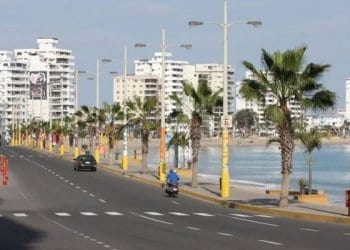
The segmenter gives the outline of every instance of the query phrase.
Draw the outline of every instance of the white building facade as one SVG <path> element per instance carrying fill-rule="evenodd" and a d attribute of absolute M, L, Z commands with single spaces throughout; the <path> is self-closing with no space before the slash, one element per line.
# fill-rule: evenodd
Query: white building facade
<path fill-rule="evenodd" d="M 345 82 L 346 87 L 345 98 L 346 103 L 345 108 L 345 119 L 349 121 L 350 121 L 350 78 L 347 78 Z"/>
<path fill-rule="evenodd" d="M 29 97 L 29 67 L 27 63 L 18 62 L 14 59 L 13 52 L 9 51 L 0 51 L 0 129 L 1 133 L 5 133 L 14 126 L 18 124 L 22 124 L 27 122 L 30 118 L 28 113 L 29 105 L 28 101 Z"/>
<path fill-rule="evenodd" d="M 186 65 L 184 68 L 184 76 L 185 80 L 192 84 L 196 89 L 200 80 L 205 80 L 213 92 L 217 91 L 223 88 L 223 72 L 224 66 L 221 64 L 196 64 L 194 65 Z M 222 115 L 223 110 L 222 107 L 218 107 L 215 111 L 215 115 L 209 119 L 205 119 L 203 122 L 203 127 L 205 131 L 206 135 L 210 137 L 219 135 L 221 131 L 221 123 L 220 118 Z M 228 67 L 228 77 L 227 81 L 228 89 L 228 114 L 233 115 L 235 108 L 235 88 L 233 79 L 234 71 L 230 65 Z M 223 94 L 220 95 L 223 96 Z"/>
<path fill-rule="evenodd" d="M 182 82 L 184 79 L 183 69 L 185 65 L 189 65 L 187 61 L 173 60 L 171 59 L 172 55 L 169 51 L 165 55 L 165 62 L 164 60 L 165 68 L 165 74 L 164 78 L 165 82 L 165 101 L 164 105 L 165 109 L 165 116 L 167 117 L 173 110 L 177 108 L 175 102 L 169 98 L 170 96 L 175 94 L 181 97 L 183 96 L 183 91 Z M 149 60 L 135 60 L 135 76 L 149 76 L 151 75 L 160 79 L 162 70 L 162 55 L 159 51 L 154 54 L 154 57 Z M 159 89 L 160 92 L 161 85 Z"/>
<path fill-rule="evenodd" d="M 30 119 L 47 121 L 52 120 L 63 121 L 63 117 L 73 115 L 76 109 L 76 82 L 74 66 L 74 57 L 71 50 L 61 49 L 57 47 L 58 43 L 58 38 L 37 38 L 38 49 L 14 49 L 15 59 L 19 62 L 27 63 L 29 66 L 29 84 L 30 88 L 29 101 L 29 108 L 28 112 L 31 116 Z"/>

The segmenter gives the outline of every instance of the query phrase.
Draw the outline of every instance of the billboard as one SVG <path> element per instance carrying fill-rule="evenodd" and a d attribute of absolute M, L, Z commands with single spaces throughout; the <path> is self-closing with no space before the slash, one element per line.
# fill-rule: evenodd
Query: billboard
<path fill-rule="evenodd" d="M 44 71 L 32 71 L 29 76 L 30 88 L 30 99 L 33 100 L 46 100 L 47 98 L 47 73 Z"/>

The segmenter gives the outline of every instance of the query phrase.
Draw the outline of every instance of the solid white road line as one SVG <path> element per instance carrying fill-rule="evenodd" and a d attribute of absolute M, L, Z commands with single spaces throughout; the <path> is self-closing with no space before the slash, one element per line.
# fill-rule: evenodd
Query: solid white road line
<path fill-rule="evenodd" d="M 156 219 L 150 217 L 144 216 L 143 215 L 132 212 L 129 212 L 129 213 L 142 218 L 157 222 L 169 225 L 171 225 L 174 223 L 169 222 Z"/>
<path fill-rule="evenodd" d="M 193 213 L 196 215 L 207 217 L 211 217 L 216 216 L 211 214 L 205 213 Z"/>
<path fill-rule="evenodd" d="M 143 212 L 146 214 L 156 216 L 162 216 L 165 215 L 157 212 L 156 212 Z"/>
<path fill-rule="evenodd" d="M 284 244 L 276 242 L 264 240 L 259 240 L 257 241 L 261 242 L 274 245 L 279 246 L 283 245 Z"/>

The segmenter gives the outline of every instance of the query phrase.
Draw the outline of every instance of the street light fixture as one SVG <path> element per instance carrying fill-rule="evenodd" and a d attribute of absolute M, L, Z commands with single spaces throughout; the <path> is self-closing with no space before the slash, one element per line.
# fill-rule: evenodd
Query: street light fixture
<path fill-rule="evenodd" d="M 189 21 L 188 24 L 190 26 L 197 26 L 205 24 L 214 24 L 218 25 L 222 27 L 224 32 L 223 33 L 223 115 L 221 119 L 222 133 L 222 161 L 221 184 L 221 198 L 228 198 L 230 195 L 230 179 L 228 165 L 229 156 L 228 141 L 228 128 L 232 126 L 232 118 L 229 117 L 228 112 L 228 81 L 227 77 L 228 65 L 228 28 L 233 24 L 244 24 L 251 25 L 255 27 L 262 25 L 261 21 L 254 20 L 246 21 L 237 21 L 233 23 L 228 23 L 227 4 L 227 0 L 224 0 L 224 18 L 223 23 L 219 23 L 196 21 Z"/>
<path fill-rule="evenodd" d="M 165 119 L 165 50 L 170 47 L 170 46 L 166 44 L 166 37 L 165 30 L 163 27 L 162 32 L 161 57 L 161 112 L 161 118 L 160 141 L 160 153 L 159 176 L 159 180 L 161 181 L 165 181 L 166 177 L 166 164 L 165 160 L 166 156 L 166 145 L 165 138 L 166 134 Z M 193 45 L 189 44 L 179 44 L 181 45 L 177 45 L 177 47 L 181 47 L 187 49 L 191 49 Z M 134 47 L 139 48 L 146 47 L 147 45 L 143 43 L 136 43 Z"/>

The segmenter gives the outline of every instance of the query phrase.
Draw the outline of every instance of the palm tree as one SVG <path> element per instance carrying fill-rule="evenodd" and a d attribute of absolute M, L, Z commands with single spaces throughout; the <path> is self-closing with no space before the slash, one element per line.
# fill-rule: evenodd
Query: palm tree
<path fill-rule="evenodd" d="M 94 143 L 93 144 L 93 139 L 96 134 L 96 124 L 98 120 L 98 115 L 97 108 L 83 105 L 80 110 L 76 111 L 75 115 L 77 118 L 77 124 L 79 129 L 81 130 L 85 130 L 86 133 L 89 137 L 89 146 L 92 147 Z"/>
<path fill-rule="evenodd" d="M 151 131 L 159 127 L 159 122 L 156 121 L 157 113 L 158 113 L 157 108 L 158 105 L 156 97 L 145 98 L 143 101 L 139 96 L 134 96 L 134 98 L 132 101 L 128 101 L 126 104 L 129 109 L 129 113 L 130 117 L 129 122 L 131 125 L 135 125 L 139 127 L 141 133 L 142 155 L 142 159 L 141 172 L 145 174 L 148 170 L 147 164 L 148 162 L 148 152 L 149 146 L 148 148 L 149 135 Z"/>
<path fill-rule="evenodd" d="M 298 137 L 302 144 L 305 148 L 306 160 L 308 167 L 309 173 L 309 177 L 308 182 L 309 190 L 308 194 L 310 195 L 312 191 L 312 168 L 313 162 L 312 153 L 314 149 L 320 150 L 322 146 L 322 139 L 323 135 L 315 129 L 312 129 L 308 132 L 304 132 L 299 134 Z"/>
<path fill-rule="evenodd" d="M 213 93 L 205 80 L 200 80 L 196 90 L 189 82 L 182 82 L 185 96 L 188 98 L 190 105 L 184 108 L 188 108 L 191 114 L 190 125 L 190 135 L 192 151 L 192 176 L 191 187 L 197 187 L 198 183 L 197 174 L 198 176 L 198 162 L 200 146 L 200 142 L 202 134 L 202 121 L 204 116 L 211 117 L 214 113 L 214 108 L 222 104 L 222 98 L 220 95 L 222 89 L 218 90 Z M 175 96 L 170 97 L 178 103 L 187 103 L 179 97 L 175 95 Z"/>
<path fill-rule="evenodd" d="M 174 167 L 178 169 L 179 157 L 179 146 L 181 147 L 182 146 L 184 152 L 184 148 L 186 145 L 180 145 L 181 143 L 183 144 L 187 139 L 187 144 L 189 140 L 184 132 L 179 132 L 178 129 L 181 125 L 187 124 L 189 123 L 189 119 L 187 115 L 183 113 L 183 111 L 180 106 L 177 106 L 177 109 L 175 109 L 168 115 L 167 120 L 166 122 L 169 124 L 173 124 L 175 132 L 173 136 L 169 142 L 167 148 L 169 149 L 170 146 L 174 146 L 174 153 L 175 151 L 174 160 Z"/>
<path fill-rule="evenodd" d="M 115 146 L 116 141 L 120 135 L 120 129 L 118 129 L 116 122 L 119 120 L 121 120 L 123 116 L 123 112 L 119 103 L 107 104 L 109 103 L 103 103 L 103 108 L 99 110 L 99 114 L 98 115 L 100 124 L 104 124 L 102 131 L 107 137 L 108 138 L 109 158 L 110 165 L 112 162 L 112 157 L 113 157 L 112 153 Z"/>
<path fill-rule="evenodd" d="M 168 149 L 172 146 L 174 146 L 175 151 L 174 162 L 174 167 L 177 168 L 179 167 L 179 152 L 178 148 L 181 147 L 182 149 L 183 155 L 183 159 L 182 166 L 184 167 L 186 166 L 185 157 L 185 149 L 188 145 L 189 143 L 189 139 L 188 135 L 184 132 L 175 132 L 173 136 L 170 140 L 167 145 Z"/>
<path fill-rule="evenodd" d="M 241 95 L 248 100 L 254 100 L 265 103 L 265 96 L 269 94 L 273 95 L 276 100 L 274 104 L 266 104 L 264 113 L 265 119 L 272 122 L 275 126 L 278 136 L 277 142 L 280 144 L 281 154 L 281 164 L 282 182 L 279 206 L 284 207 L 288 206 L 288 201 L 290 174 L 292 173 L 292 160 L 295 144 L 294 140 L 295 136 L 294 120 L 292 118 L 292 111 L 288 105 L 292 100 L 298 102 L 304 110 L 309 109 L 319 109 L 323 110 L 335 105 L 335 94 L 323 88 L 323 85 L 318 82 L 322 75 L 331 66 L 324 64 L 317 64 L 311 63 L 304 66 L 306 46 L 302 46 L 291 50 L 287 50 L 283 52 L 278 51 L 271 54 L 262 48 L 262 58 L 263 70 L 257 70 L 253 64 L 245 60 L 243 64 L 252 74 L 252 79 L 245 79 L 240 90 Z"/>

